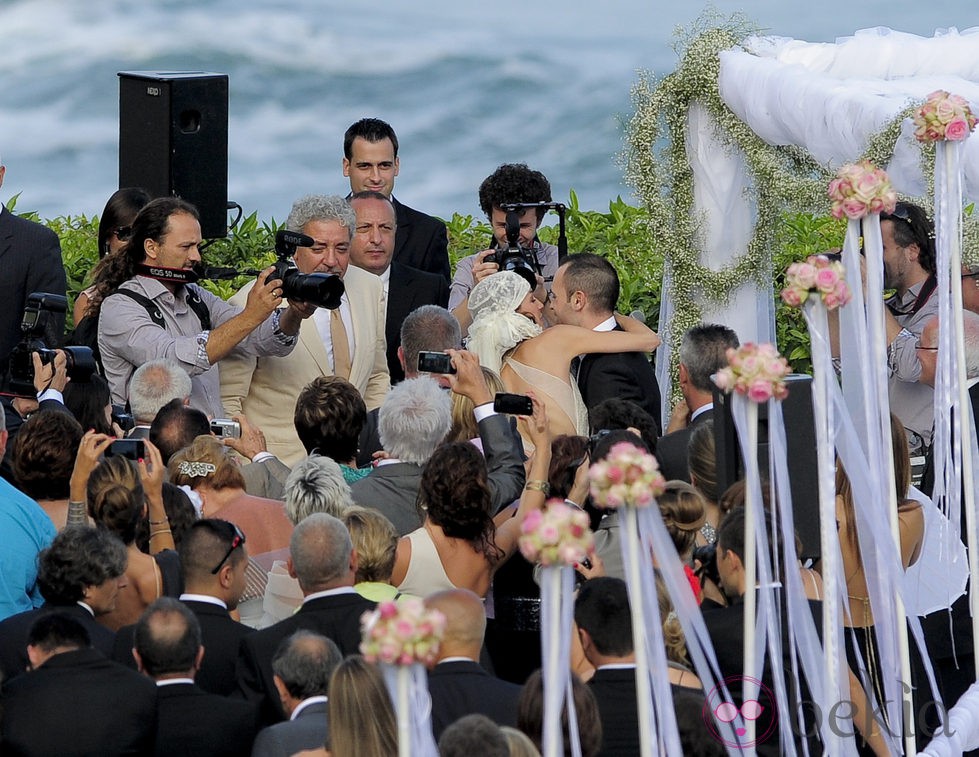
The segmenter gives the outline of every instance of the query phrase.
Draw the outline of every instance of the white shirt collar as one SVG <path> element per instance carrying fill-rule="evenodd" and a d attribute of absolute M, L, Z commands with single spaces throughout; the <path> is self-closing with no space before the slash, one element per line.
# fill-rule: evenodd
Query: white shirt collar
<path fill-rule="evenodd" d="M 615 663 L 613 664 L 608 664 L 600 666 L 595 670 L 627 670 L 636 669 L 636 663 Z"/>
<path fill-rule="evenodd" d="M 173 678 L 171 679 L 157 680 L 155 684 L 159 687 L 180 684 L 194 684 L 194 680 L 190 678 Z"/>
<path fill-rule="evenodd" d="M 301 701 L 293 711 L 290 717 L 290 721 L 295 720 L 299 715 L 301 711 L 311 705 L 319 703 L 327 703 L 328 699 L 327 695 L 315 695 Z"/>
<path fill-rule="evenodd" d="M 177 598 L 181 601 L 192 601 L 206 603 L 216 605 L 227 611 L 227 604 L 219 598 L 213 596 L 191 593 L 183 593 Z"/>
<path fill-rule="evenodd" d="M 304 597 L 303 604 L 305 604 L 313 600 L 326 597 L 347 594 L 356 594 L 355 589 L 351 586 L 345 586 L 313 593 Z"/>
<path fill-rule="evenodd" d="M 442 659 L 438 661 L 439 665 L 446 663 L 457 662 L 478 662 L 469 657 L 461 656 L 451 656 Z"/>
<path fill-rule="evenodd" d="M 95 612 L 91 606 L 82 601 L 78 601 L 77 604 L 83 608 L 94 618 L 95 616 Z"/>
<path fill-rule="evenodd" d="M 613 331 L 616 327 L 616 321 L 614 315 L 613 315 L 595 326 L 592 330 L 598 332 Z"/>
<path fill-rule="evenodd" d="M 691 423 L 698 417 L 704 413 L 708 411 L 713 409 L 714 403 L 710 402 L 698 408 L 691 413 L 690 422 Z"/>

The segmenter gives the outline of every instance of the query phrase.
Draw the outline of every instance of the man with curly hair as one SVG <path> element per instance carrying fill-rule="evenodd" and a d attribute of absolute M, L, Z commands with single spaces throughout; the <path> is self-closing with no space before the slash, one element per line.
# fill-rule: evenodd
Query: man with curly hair
<path fill-rule="evenodd" d="M 494 247 L 507 247 L 505 204 L 551 202 L 551 188 L 547 179 L 542 173 L 522 164 L 502 164 L 480 184 L 479 193 L 480 206 L 492 226 Z M 472 320 L 468 307 L 468 299 L 471 289 L 483 279 L 499 270 L 498 264 L 486 260 L 495 250 L 491 248 L 459 260 L 450 289 L 449 308 L 460 322 L 464 336 Z M 542 209 L 529 208 L 520 213 L 519 245 L 532 250 L 535 257 L 539 285 L 536 291 L 537 298 L 543 303 L 547 303 L 547 294 L 558 267 L 558 251 L 556 246 L 544 244 L 537 238 L 537 231 L 546 212 Z"/>

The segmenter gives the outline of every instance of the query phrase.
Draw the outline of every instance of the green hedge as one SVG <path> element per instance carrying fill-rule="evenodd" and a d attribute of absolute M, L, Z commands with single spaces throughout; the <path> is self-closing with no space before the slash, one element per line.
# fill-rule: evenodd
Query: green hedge
<path fill-rule="evenodd" d="M 643 209 L 628 204 L 619 197 L 612 201 L 605 212 L 580 209 L 576 194 L 571 191 L 566 221 L 569 250 L 595 252 L 608 258 L 618 270 L 621 282 L 620 312 L 643 311 L 651 328 L 657 328 L 664 257 L 669 251 L 653 249 L 646 227 L 649 218 Z M 782 284 L 782 274 L 791 262 L 817 252 L 841 245 L 845 228 L 842 223 L 830 218 L 799 214 L 785 217 L 776 249 L 772 253 L 775 274 L 776 324 L 778 344 L 797 372 L 811 372 L 808 335 L 799 311 L 784 307 L 778 297 Z M 203 253 L 209 265 L 261 270 L 273 261 L 273 239 L 278 225 L 275 220 L 260 222 L 255 212 L 243 219 L 228 238 L 214 241 Z M 60 236 L 71 304 L 88 282 L 87 277 L 97 261 L 97 217 L 71 216 L 41 221 Z M 482 219 L 456 214 L 445 222 L 449 232 L 449 253 L 453 266 L 459 258 L 487 248 L 492 230 Z M 251 278 L 243 276 L 231 281 L 206 282 L 205 287 L 227 299 Z M 555 244 L 557 240 L 557 224 L 542 226 L 540 233 L 542 240 Z M 24 213 L 28 217 L 38 220 L 35 213 Z M 16 203 L 16 196 L 8 205 L 11 209 Z"/>

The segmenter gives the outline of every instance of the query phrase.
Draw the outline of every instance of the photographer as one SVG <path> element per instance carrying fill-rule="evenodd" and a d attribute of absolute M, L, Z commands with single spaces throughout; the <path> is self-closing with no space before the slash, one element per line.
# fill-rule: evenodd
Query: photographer
<path fill-rule="evenodd" d="M 227 414 L 244 414 L 263 430 L 268 441 L 268 451 L 290 466 L 307 455 L 293 424 L 293 412 L 298 396 L 305 386 L 320 375 L 335 375 L 346 379 L 361 393 L 368 409 L 379 407 L 390 387 L 385 346 L 386 301 L 381 278 L 350 264 L 351 244 L 356 225 L 356 216 L 349 203 L 342 196 L 305 196 L 295 202 L 286 221 L 286 228 L 294 239 L 309 238 L 294 248 L 293 259 L 299 275 L 331 275 L 343 283 L 339 306 L 316 308 L 313 318 L 304 323 L 298 335 L 299 348 L 287 356 L 255 357 L 237 353 L 223 363 L 221 370 L 221 393 Z M 251 298 L 257 288 L 248 285 L 231 298 L 231 303 L 240 304 Z"/>
<path fill-rule="evenodd" d="M 496 248 L 507 249 L 507 213 L 502 206 L 515 203 L 551 202 L 551 190 L 549 182 L 541 172 L 530 169 L 526 164 L 503 164 L 483 181 L 479 189 L 480 206 L 491 224 Z M 459 260 L 451 286 L 448 306 L 458 320 L 465 336 L 472 321 L 468 306 L 468 296 L 473 287 L 488 276 L 500 270 L 498 263 L 486 259 L 494 256 L 496 249 L 489 249 Z M 542 208 L 525 208 L 519 215 L 519 246 L 530 252 L 534 259 L 533 266 L 538 274 L 537 299 L 547 303 L 547 292 L 558 268 L 558 247 L 541 243 L 536 234 L 546 211 Z"/>
<path fill-rule="evenodd" d="M 196 285 L 195 267 L 201 263 L 201 233 L 196 208 L 177 198 L 160 198 L 147 204 L 134 220 L 131 238 L 123 250 L 105 257 L 95 269 L 95 288 L 90 309 L 99 309 L 98 345 L 114 403 L 123 404 L 126 400 L 128 383 L 135 368 L 154 359 L 165 358 L 182 366 L 192 378 L 191 404 L 212 416 L 222 416 L 218 371 L 215 364 L 232 353 L 287 355 L 293 350 L 301 320 L 312 314 L 313 308 L 304 303 L 291 301 L 282 311 L 282 281 L 271 277 L 272 267 L 262 272 L 242 307 L 236 307 Z"/>

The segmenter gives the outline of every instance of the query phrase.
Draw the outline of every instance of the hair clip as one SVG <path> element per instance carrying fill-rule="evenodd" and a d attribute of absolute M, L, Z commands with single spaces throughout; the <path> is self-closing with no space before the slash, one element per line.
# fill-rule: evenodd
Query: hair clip
<path fill-rule="evenodd" d="M 178 473 L 193 477 L 205 477 L 217 471 L 216 466 L 210 463 L 198 462 L 191 462 L 185 461 L 178 464 Z"/>

